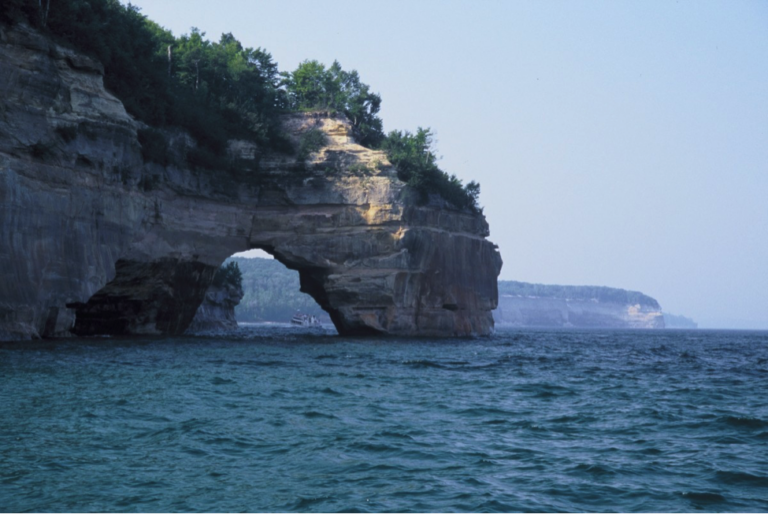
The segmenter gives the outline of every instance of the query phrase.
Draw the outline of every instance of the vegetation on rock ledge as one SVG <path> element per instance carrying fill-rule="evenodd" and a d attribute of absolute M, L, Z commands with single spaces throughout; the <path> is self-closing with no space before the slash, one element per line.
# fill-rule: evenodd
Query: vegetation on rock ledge
<path fill-rule="evenodd" d="M 465 208 L 474 211 L 478 210 L 477 202 L 480 190 L 478 182 L 472 181 L 465 186 L 455 175 L 449 175 L 439 169 L 436 163 L 437 158 L 433 150 L 433 136 L 430 129 L 419 128 L 415 135 L 408 132 L 392 131 L 383 142 L 382 146 L 387 152 L 389 159 L 398 171 L 398 178 L 412 187 L 419 193 L 421 202 L 427 201 L 429 192 L 435 192 L 456 207 L 461 209 Z"/>
<path fill-rule="evenodd" d="M 243 277 L 237 261 L 230 261 L 219 268 L 216 272 L 211 285 L 218 287 L 232 286 L 241 290 Z"/>
<path fill-rule="evenodd" d="M 420 129 L 415 133 L 393 131 L 385 136 L 379 112 L 382 98 L 362 82 L 356 71 L 345 71 L 337 61 L 327 68 L 317 61 L 304 61 L 294 72 L 280 73 L 270 53 L 260 48 L 246 48 L 231 34 L 223 34 L 218 42 L 211 42 L 197 29 L 178 37 L 141 14 L 138 7 L 115 0 L 4 0 L 0 13 L 0 21 L 7 23 L 26 22 L 46 32 L 59 42 L 98 59 L 104 66 L 106 87 L 122 101 L 129 113 L 153 128 L 180 127 L 194 137 L 200 147 L 188 156 L 189 164 L 197 168 L 220 169 L 228 139 L 246 139 L 272 150 L 286 152 L 306 152 L 307 148 L 293 148 L 280 128 L 280 114 L 290 111 L 325 109 L 341 112 L 351 121 L 356 139 L 364 146 L 386 150 L 392 163 L 398 168 L 398 177 L 416 191 L 421 202 L 427 202 L 430 194 L 438 194 L 456 208 L 478 211 L 479 185 L 474 181 L 464 186 L 458 178 L 438 169 L 430 129 Z M 160 131 L 143 134 L 141 138 L 145 159 L 166 165 L 165 144 Z"/>

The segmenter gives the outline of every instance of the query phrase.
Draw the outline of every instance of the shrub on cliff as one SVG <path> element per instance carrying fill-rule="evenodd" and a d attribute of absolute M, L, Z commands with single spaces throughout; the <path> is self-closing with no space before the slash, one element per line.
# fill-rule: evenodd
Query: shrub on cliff
<path fill-rule="evenodd" d="M 282 85 L 286 88 L 289 107 L 296 110 L 328 109 L 344 113 L 351 120 L 358 142 L 365 146 L 384 149 L 398 170 L 398 177 L 416 191 L 422 204 L 427 202 L 429 193 L 436 193 L 456 208 L 478 212 L 479 183 L 471 182 L 465 186 L 455 175 L 449 175 L 438 168 L 433 150 L 433 136 L 430 130 L 419 128 L 415 135 L 409 132 L 393 131 L 385 136 L 382 130 L 382 121 L 378 116 L 381 100 L 380 96 L 370 92 L 369 86 L 361 82 L 357 71 L 345 72 L 336 60 L 329 69 L 315 60 L 302 62 L 297 69 L 290 73 L 283 73 Z"/>
<path fill-rule="evenodd" d="M 479 184 L 473 181 L 465 186 L 455 175 L 450 175 L 439 169 L 436 163 L 437 157 L 433 151 L 434 139 L 430 129 L 424 129 L 420 127 L 415 134 L 405 131 L 391 131 L 382 142 L 382 148 L 387 152 L 389 160 L 397 169 L 399 179 L 405 182 L 417 192 L 422 203 L 426 202 L 430 193 L 438 194 L 455 207 L 459 209 L 465 209 L 475 212 L 479 211 L 477 200 L 479 195 L 480 188 Z"/>
<path fill-rule="evenodd" d="M 281 84 L 287 93 L 287 103 L 289 108 L 295 110 L 303 110 L 326 109 L 343 113 L 351 121 L 356 138 L 361 145 L 375 148 L 384 138 L 382 121 L 378 115 L 381 103 L 380 95 L 371 92 L 369 86 L 361 82 L 357 70 L 345 71 L 336 60 L 327 70 L 324 65 L 314 60 L 303 61 L 294 72 L 283 72 Z"/>
<path fill-rule="evenodd" d="M 157 130 L 149 128 L 144 128 L 137 131 L 138 140 L 142 148 L 142 156 L 145 162 L 154 162 L 163 165 L 167 165 L 169 161 L 168 155 L 169 146 L 165 135 L 161 132 Z"/>
<path fill-rule="evenodd" d="M 227 285 L 233 286 L 236 288 L 242 289 L 242 274 L 236 261 L 230 261 L 229 263 L 219 268 L 214 276 L 212 284 L 217 287 L 223 287 Z"/>
<path fill-rule="evenodd" d="M 318 129 L 311 129 L 301 134 L 297 156 L 300 161 L 304 161 L 310 154 L 319 150 L 327 143 L 327 139 L 325 133 Z"/>

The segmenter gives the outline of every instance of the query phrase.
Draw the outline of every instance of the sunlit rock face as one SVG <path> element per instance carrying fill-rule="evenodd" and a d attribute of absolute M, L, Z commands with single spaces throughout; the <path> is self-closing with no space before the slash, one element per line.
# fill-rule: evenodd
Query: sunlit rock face
<path fill-rule="evenodd" d="M 450 210 L 437 198 L 419 207 L 383 154 L 355 144 L 347 120 L 320 113 L 286 116 L 285 127 L 298 148 L 308 130 L 319 130 L 327 137 L 324 147 L 302 158 L 265 152 L 247 142 L 232 141 L 229 155 L 239 163 L 238 172 L 190 169 L 184 157 L 193 142 L 184 134 L 168 133 L 172 165 L 165 166 L 144 162 L 136 133 L 140 126 L 128 115 L 120 102 L 103 88 L 101 65 L 54 45 L 31 29 L 0 26 L 0 207 L 0 339 L 19 339 L 77 334 L 179 334 L 188 329 L 217 269 L 231 253 L 262 247 L 288 267 L 300 272 L 302 290 L 312 295 L 330 315 L 340 333 L 442 336 L 484 335 L 492 331 L 501 261 L 497 248 L 485 238 L 490 234 L 484 216 Z"/>

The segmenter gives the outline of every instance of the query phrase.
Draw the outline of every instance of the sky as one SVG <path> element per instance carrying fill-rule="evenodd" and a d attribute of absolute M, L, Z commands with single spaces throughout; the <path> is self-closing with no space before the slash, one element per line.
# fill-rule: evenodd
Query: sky
<path fill-rule="evenodd" d="M 293 71 L 306 58 L 329 64 L 338 59 L 345 70 L 353 69 L 383 98 L 381 114 L 386 131 L 431 127 L 436 134 L 440 168 L 465 180 L 481 182 L 480 201 L 504 261 L 500 279 L 550 284 L 600 285 L 641 291 L 657 299 L 664 311 L 693 318 L 703 328 L 768 328 L 768 2 L 731 0 L 447 1 L 133 0 L 145 15 L 179 35 L 196 26 L 212 40 L 229 31 L 246 46 L 266 48 L 283 71 Z"/>

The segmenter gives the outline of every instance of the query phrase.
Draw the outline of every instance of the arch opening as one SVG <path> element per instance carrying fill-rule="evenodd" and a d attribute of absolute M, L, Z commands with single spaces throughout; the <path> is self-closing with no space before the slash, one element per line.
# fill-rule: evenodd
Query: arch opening
<path fill-rule="evenodd" d="M 234 308 L 234 315 L 238 323 L 290 323 L 299 324 L 304 318 L 304 326 L 310 326 L 314 324 L 327 325 L 334 323 L 331 315 L 316 301 L 317 288 L 313 288 L 314 295 L 306 289 L 310 286 L 306 278 L 311 272 L 297 270 L 285 265 L 271 253 L 262 250 L 258 253 L 251 251 L 233 255 L 225 263 L 235 262 L 242 276 L 242 299 Z"/>
<path fill-rule="evenodd" d="M 115 264 L 115 277 L 84 303 L 71 303 L 66 306 L 75 310 L 75 321 L 71 333 L 82 336 L 100 335 L 155 334 L 179 335 L 183 333 L 192 321 L 218 268 L 199 261 L 163 258 L 154 261 L 144 262 L 121 258 Z"/>
<path fill-rule="evenodd" d="M 340 334 L 339 326 L 344 326 L 342 316 L 330 307 L 323 286 L 328 271 L 304 265 L 279 254 L 273 247 L 257 246 L 246 252 L 235 253 L 218 266 L 177 258 L 163 258 L 147 262 L 125 259 L 115 262 L 115 276 L 86 301 L 69 303 L 65 306 L 74 312 L 74 323 L 70 331 L 79 336 L 112 335 L 177 335 L 219 329 L 236 329 L 239 322 L 250 323 L 268 322 L 289 323 L 297 313 L 326 326 L 332 324 Z M 236 263 L 240 277 L 236 286 L 218 278 L 230 263 Z"/>

